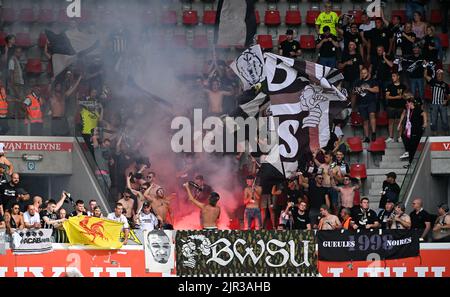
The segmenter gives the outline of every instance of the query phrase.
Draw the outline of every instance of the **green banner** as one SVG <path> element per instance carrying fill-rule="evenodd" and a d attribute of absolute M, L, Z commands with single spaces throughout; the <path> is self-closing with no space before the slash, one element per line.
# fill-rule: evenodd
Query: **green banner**
<path fill-rule="evenodd" d="M 177 231 L 176 240 L 177 276 L 315 276 L 317 272 L 317 256 L 315 252 L 316 241 L 312 232 L 296 230 L 288 231 L 271 231 L 267 230 L 255 231 L 239 231 L 235 230 L 213 231 Z"/>

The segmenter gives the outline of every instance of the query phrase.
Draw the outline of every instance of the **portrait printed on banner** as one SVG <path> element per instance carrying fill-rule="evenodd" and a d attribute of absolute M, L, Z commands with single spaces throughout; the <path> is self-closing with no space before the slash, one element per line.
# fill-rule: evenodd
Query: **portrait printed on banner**
<path fill-rule="evenodd" d="M 175 242 L 174 244 L 175 236 L 175 232 L 171 230 L 154 230 L 150 231 L 144 231 L 144 244 L 145 260 L 146 272 L 169 273 L 175 268 Z"/>

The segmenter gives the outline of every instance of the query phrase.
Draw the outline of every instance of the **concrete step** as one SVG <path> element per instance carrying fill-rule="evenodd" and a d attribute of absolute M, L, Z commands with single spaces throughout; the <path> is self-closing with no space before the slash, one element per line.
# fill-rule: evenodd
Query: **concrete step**
<path fill-rule="evenodd" d="M 394 148 L 404 148 L 404 146 L 402 142 L 398 143 L 400 142 L 393 142 L 389 143 L 386 143 L 386 147 L 387 149 Z"/>
<path fill-rule="evenodd" d="M 368 195 L 371 196 L 378 196 L 376 195 L 380 196 L 381 194 L 380 195 L 381 189 L 381 187 L 379 188 L 370 189 Z"/>
<path fill-rule="evenodd" d="M 382 162 L 406 162 L 409 160 L 407 159 L 403 159 L 403 160 L 399 158 L 400 156 L 401 155 L 391 154 L 386 154 L 382 156 Z"/>
<path fill-rule="evenodd" d="M 380 168 L 392 169 L 392 171 L 396 172 L 396 169 L 403 169 L 403 166 L 407 164 L 407 162 L 397 161 L 393 162 L 381 162 L 380 164 Z"/>

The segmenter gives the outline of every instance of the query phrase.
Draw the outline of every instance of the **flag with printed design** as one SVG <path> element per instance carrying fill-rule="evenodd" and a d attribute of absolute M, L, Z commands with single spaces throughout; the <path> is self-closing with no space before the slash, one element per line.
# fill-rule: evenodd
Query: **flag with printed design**
<path fill-rule="evenodd" d="M 120 240 L 120 234 L 124 224 L 117 222 L 101 218 L 86 216 L 75 216 L 77 217 L 72 217 L 65 221 L 63 225 L 68 237 L 70 244 L 82 244 L 96 246 L 101 248 L 118 249 L 122 247 L 122 243 Z"/>

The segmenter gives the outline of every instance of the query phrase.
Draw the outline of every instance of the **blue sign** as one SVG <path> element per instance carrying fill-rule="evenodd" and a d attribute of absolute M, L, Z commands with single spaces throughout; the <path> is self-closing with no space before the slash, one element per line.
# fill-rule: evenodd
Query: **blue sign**
<path fill-rule="evenodd" d="M 28 161 L 27 164 L 27 169 L 30 171 L 34 171 L 36 168 L 36 162 L 32 161 Z"/>

